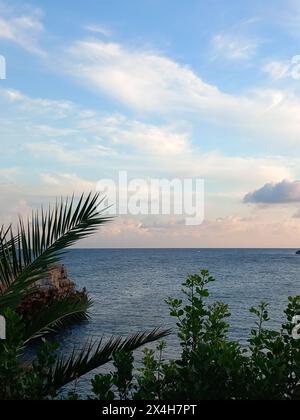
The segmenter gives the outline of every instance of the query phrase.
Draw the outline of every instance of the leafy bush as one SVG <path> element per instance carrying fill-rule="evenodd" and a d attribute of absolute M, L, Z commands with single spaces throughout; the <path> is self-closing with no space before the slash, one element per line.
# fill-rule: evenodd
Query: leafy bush
<path fill-rule="evenodd" d="M 0 400 L 9 399 L 50 399 L 59 398 L 60 387 L 113 359 L 114 368 L 112 373 L 96 375 L 92 381 L 92 395 L 88 398 L 99 400 L 226 400 L 300 400 L 300 341 L 293 338 L 295 316 L 300 315 L 300 297 L 290 298 L 285 313 L 286 319 L 280 331 L 275 331 L 268 328 L 269 315 L 267 303 L 261 303 L 258 308 L 251 308 L 250 313 L 258 318 L 251 332 L 246 348 L 228 338 L 230 313 L 227 305 L 221 302 L 210 303 L 209 294 L 209 286 L 214 280 L 205 269 L 198 275 L 190 275 L 182 286 L 183 297 L 166 299 L 171 317 L 175 318 L 181 350 L 177 360 L 165 360 L 164 353 L 167 346 L 165 342 L 158 343 L 155 350 L 145 348 L 142 363 L 135 368 L 132 349 L 156 338 L 144 335 L 122 341 L 118 339 L 105 346 L 94 349 L 89 348 L 83 353 L 71 356 L 67 363 L 57 355 L 58 345 L 43 340 L 37 351 L 33 362 L 29 365 L 24 365 L 22 347 L 28 336 L 28 326 L 24 325 L 24 320 L 11 309 L 4 311 L 10 333 L 7 340 L 0 342 Z M 74 391 L 69 394 L 70 401 L 83 398 Z"/>
<path fill-rule="evenodd" d="M 0 342 L 0 400 L 33 399 L 48 399 L 56 397 L 64 386 L 107 363 L 118 350 L 132 351 L 146 344 L 166 336 L 169 332 L 157 330 L 135 334 L 126 338 L 118 337 L 112 338 L 106 342 L 87 342 L 82 351 L 74 351 L 68 356 L 56 356 L 58 345 L 49 343 L 44 339 L 30 363 L 24 363 L 24 354 L 32 342 L 58 330 L 71 322 L 89 319 L 88 312 L 92 303 L 88 296 L 83 293 L 53 295 L 36 290 L 36 283 L 42 280 L 48 275 L 52 264 L 57 263 L 66 249 L 81 239 L 91 234 L 110 219 L 99 212 L 101 201 L 98 194 L 87 196 L 82 195 L 77 203 L 74 197 L 69 200 L 59 202 L 47 211 L 34 212 L 31 218 L 26 222 L 21 219 L 15 229 L 11 226 L 7 229 L 0 225 L 0 314 L 5 316 L 7 327 L 7 340 Z M 121 397 L 126 396 L 127 391 L 125 388 Z M 122 383 L 118 381 L 118 387 L 122 390 Z"/>
<path fill-rule="evenodd" d="M 56 357 L 55 352 L 59 346 L 55 343 L 50 343 L 43 339 L 37 350 L 35 359 L 30 365 L 22 359 L 22 349 L 20 344 L 24 338 L 25 327 L 20 316 L 8 308 L 5 313 L 8 330 L 13 332 L 13 334 L 9 334 L 7 340 L 0 342 L 0 400 L 40 400 L 45 398 L 45 390 L 49 380 L 48 376 L 51 368 L 56 362 Z M 46 393 L 48 398 L 52 398 L 57 395 L 54 389 L 48 388 Z"/>
<path fill-rule="evenodd" d="M 293 321 L 295 316 L 300 314 L 300 298 L 289 298 L 288 306 L 285 312 L 286 321 L 279 332 L 268 329 L 267 324 L 269 320 L 268 305 L 264 302 L 257 308 L 251 308 L 250 312 L 257 317 L 257 322 L 250 335 L 248 348 L 244 348 L 238 343 L 228 339 L 229 324 L 228 320 L 230 316 L 228 306 L 220 302 L 208 303 L 209 292 L 208 285 L 215 280 L 204 270 L 198 275 L 190 275 L 183 284 L 183 299 L 170 299 L 166 301 L 170 309 L 170 315 L 177 320 L 178 335 L 182 351 L 179 359 L 175 361 L 164 361 L 163 353 L 167 344 L 161 343 L 157 346 L 156 351 L 145 349 L 142 365 L 134 374 L 132 353 L 127 354 L 123 352 L 117 353 L 114 357 L 115 372 L 108 375 L 97 375 L 93 381 L 93 398 L 104 400 L 125 399 L 162 400 L 166 399 L 183 400 L 294 400 L 300 399 L 300 340 L 293 339 L 292 332 L 295 326 Z"/>

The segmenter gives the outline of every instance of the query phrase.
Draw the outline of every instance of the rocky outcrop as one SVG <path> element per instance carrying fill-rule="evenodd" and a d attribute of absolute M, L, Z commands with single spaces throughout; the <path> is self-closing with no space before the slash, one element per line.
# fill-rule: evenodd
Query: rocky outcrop
<path fill-rule="evenodd" d="M 65 265 L 55 265 L 50 268 L 47 276 L 35 284 L 35 289 L 33 293 L 22 302 L 17 311 L 22 316 L 29 320 L 36 316 L 45 306 L 49 306 L 53 301 L 68 298 L 76 300 L 87 299 L 87 294 L 85 288 L 81 291 L 77 290 L 74 282 L 69 278 Z"/>
<path fill-rule="evenodd" d="M 35 285 L 37 289 L 44 291 L 55 290 L 62 294 L 69 292 L 74 292 L 76 287 L 74 282 L 68 277 L 67 268 L 63 265 L 53 265 L 50 269 L 48 275 L 37 283 Z"/>

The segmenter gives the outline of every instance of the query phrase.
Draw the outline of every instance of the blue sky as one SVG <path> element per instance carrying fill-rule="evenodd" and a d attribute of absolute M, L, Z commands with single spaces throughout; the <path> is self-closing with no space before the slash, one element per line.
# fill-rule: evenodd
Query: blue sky
<path fill-rule="evenodd" d="M 0 119 L 2 152 L 0 158 L 1 217 L 6 224 L 19 213 L 28 214 L 31 208 L 56 196 L 93 188 L 100 178 L 113 176 L 121 169 L 127 169 L 133 177 L 199 177 L 205 179 L 206 191 L 206 220 L 200 227 L 188 228 L 172 218 L 162 220 L 122 217 L 85 245 L 94 246 L 268 246 L 298 246 L 300 187 L 299 152 L 300 116 L 300 5 L 298 1 L 287 0 L 240 2 L 229 0 L 165 0 L 53 1 L 0 1 L 0 53 L 7 62 L 7 80 L 0 80 Z"/>

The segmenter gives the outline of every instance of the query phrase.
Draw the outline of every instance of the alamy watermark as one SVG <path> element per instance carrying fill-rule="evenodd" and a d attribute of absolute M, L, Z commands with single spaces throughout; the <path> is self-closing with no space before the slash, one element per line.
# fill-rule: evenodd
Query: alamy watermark
<path fill-rule="evenodd" d="M 295 315 L 292 321 L 295 326 L 292 332 L 292 335 L 295 340 L 299 340 L 300 338 L 300 315 L 297 315 L 296 317 Z"/>
<path fill-rule="evenodd" d="M 6 340 L 6 321 L 4 317 L 0 315 L 0 340 Z"/>
<path fill-rule="evenodd" d="M 6 78 L 6 60 L 4 56 L 0 55 L 0 80 L 5 80 Z"/>
<path fill-rule="evenodd" d="M 128 171 L 120 171 L 116 179 L 103 179 L 98 182 L 96 190 L 106 197 L 106 205 L 111 206 L 107 212 L 111 215 L 154 216 L 182 216 L 185 220 L 186 226 L 194 226 L 202 224 L 204 220 L 204 180 L 192 178 L 159 179 L 155 178 L 144 178 L 146 179 L 135 178 L 129 179 Z"/>

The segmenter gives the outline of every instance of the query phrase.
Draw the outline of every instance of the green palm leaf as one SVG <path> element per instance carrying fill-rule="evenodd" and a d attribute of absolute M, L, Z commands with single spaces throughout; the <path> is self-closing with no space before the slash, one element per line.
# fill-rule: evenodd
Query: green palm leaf
<path fill-rule="evenodd" d="M 89 316 L 88 312 L 92 305 L 92 301 L 87 297 L 80 296 L 79 298 L 69 297 L 52 301 L 50 305 L 46 307 L 31 321 L 26 324 L 24 335 L 24 344 L 26 345 L 31 341 L 44 336 L 49 333 L 52 333 L 72 323 L 88 320 Z"/>
<path fill-rule="evenodd" d="M 113 355 L 119 351 L 133 351 L 149 343 L 160 339 L 170 334 L 169 330 L 165 331 L 158 329 L 148 332 L 138 333 L 127 338 L 117 337 L 113 337 L 104 344 L 102 338 L 98 344 L 93 342 L 87 343 L 84 349 L 78 353 L 74 350 L 72 354 L 66 360 L 64 357 L 60 357 L 57 362 L 55 367 L 49 371 L 47 389 L 59 389 L 71 382 L 100 367 L 112 360 Z"/>
<path fill-rule="evenodd" d="M 0 307 L 14 307 L 19 304 L 35 282 L 44 277 L 48 270 L 50 265 L 58 261 L 66 249 L 79 240 L 95 232 L 98 227 L 111 219 L 99 213 L 100 200 L 98 194 L 90 194 L 86 197 L 82 194 L 76 206 L 74 198 L 65 202 L 62 200 L 51 210 L 33 213 L 31 219 L 25 224 L 23 220 L 19 220 L 17 232 L 14 234 L 11 227 L 6 230 L 2 228 L 0 234 Z"/>
<path fill-rule="evenodd" d="M 48 272 L 52 264 L 58 262 L 65 250 L 79 240 L 91 234 L 101 225 L 112 219 L 99 212 L 99 207 L 102 203 L 98 194 L 86 196 L 82 195 L 76 205 L 74 197 L 66 201 L 61 201 L 47 211 L 35 212 L 27 223 L 20 219 L 16 231 L 11 228 L 0 228 L 0 311 L 8 309 L 13 313 L 25 297 L 34 292 L 35 282 L 43 278 Z M 132 351 L 148 343 L 166 336 L 171 332 L 156 329 L 150 332 L 136 334 L 128 338 L 112 338 L 105 343 L 103 338 L 98 344 L 89 342 L 79 354 L 74 350 L 69 358 L 59 357 L 55 366 L 50 369 L 47 382 L 45 386 L 45 396 L 50 389 L 58 389 L 78 378 L 110 361 L 115 353 L 121 350 Z M 70 321 L 87 319 L 91 301 L 87 298 L 75 299 L 71 297 L 58 300 L 54 300 L 44 307 L 40 313 L 33 317 L 32 321 L 23 323 L 19 344 L 15 350 L 21 353 L 32 339 L 41 337 L 48 333 L 56 330 Z"/>

